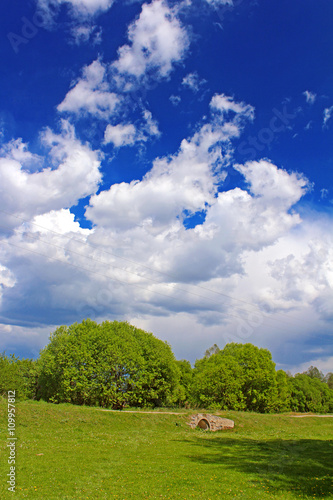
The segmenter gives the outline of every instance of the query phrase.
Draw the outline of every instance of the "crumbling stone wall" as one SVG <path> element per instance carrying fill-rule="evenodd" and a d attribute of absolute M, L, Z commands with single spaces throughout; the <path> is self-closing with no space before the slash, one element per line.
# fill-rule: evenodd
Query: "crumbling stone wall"
<path fill-rule="evenodd" d="M 197 414 L 192 416 L 189 424 L 191 428 L 199 427 L 206 430 L 216 431 L 220 430 L 229 429 L 234 427 L 234 421 L 224 418 L 209 414 Z"/>

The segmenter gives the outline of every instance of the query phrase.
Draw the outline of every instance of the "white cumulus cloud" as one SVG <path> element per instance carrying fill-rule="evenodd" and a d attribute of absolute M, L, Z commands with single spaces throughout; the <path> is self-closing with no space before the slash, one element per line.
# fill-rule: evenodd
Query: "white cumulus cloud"
<path fill-rule="evenodd" d="M 295 204 L 305 193 L 309 186 L 309 182 L 303 175 L 295 173 L 290 173 L 278 168 L 268 161 L 262 160 L 258 162 L 249 162 L 244 165 L 235 165 L 236 169 L 243 174 L 250 186 L 250 190 L 254 195 L 264 199 L 276 200 L 275 204 L 282 208 L 286 205 Z"/>
<path fill-rule="evenodd" d="M 222 94 L 213 96 L 210 107 L 210 117 L 201 122 L 190 137 L 182 140 L 179 149 L 172 155 L 154 159 L 150 170 L 139 180 L 119 183 L 97 193 L 100 180 L 99 155 L 77 140 L 72 127 L 65 121 L 63 134 L 58 135 L 47 129 L 42 138 L 49 148 L 48 167 L 25 170 L 22 164 L 25 160 L 31 163 L 28 147 L 19 142 L 5 146 L 0 166 L 3 208 L 19 216 L 10 231 L 2 234 L 0 247 L 1 321 L 16 324 L 10 333 L 23 339 L 23 327 L 32 320 L 40 326 L 79 321 L 87 316 L 97 319 L 127 319 L 169 340 L 178 355 L 186 349 L 184 356 L 193 359 L 198 353 L 198 344 L 204 349 L 216 342 L 221 346 L 230 341 L 249 342 L 275 349 L 281 358 L 302 338 L 314 331 L 327 336 L 328 326 L 333 317 L 332 303 L 333 269 L 331 217 L 318 214 L 316 219 L 298 213 L 297 204 L 311 185 L 302 175 L 284 170 L 266 159 L 234 166 L 243 177 L 246 187 L 229 188 L 223 182 L 226 174 L 223 166 L 231 162 L 232 140 L 240 135 L 244 120 L 253 119 L 254 109 Z M 83 229 L 68 208 L 84 196 L 90 196 L 85 215 L 92 223 L 92 229 Z M 114 144 L 136 139 L 143 129 L 123 126 L 108 129 Z M 151 116 L 148 111 L 142 120 L 151 128 Z M 198 339 L 188 349 L 189 337 Z M 1 219 L 13 220 L 1 212 Z"/>
<path fill-rule="evenodd" d="M 189 38 L 185 28 L 183 27 L 173 11 L 164 0 L 154 0 L 151 4 L 143 4 L 141 13 L 138 19 L 131 24 L 128 31 L 129 44 L 123 45 L 119 50 L 119 55 L 118 60 L 113 63 L 113 67 L 121 74 L 132 76 L 138 78 L 142 77 L 149 70 L 154 70 L 159 77 L 167 77 L 171 71 L 174 64 L 182 60 L 189 46 Z"/>
<path fill-rule="evenodd" d="M 88 113 L 100 118 L 109 118 L 115 111 L 116 107 L 120 102 L 120 96 L 110 91 L 106 79 L 107 68 L 99 60 L 95 60 L 90 65 L 83 68 L 83 76 L 67 94 L 64 100 L 58 106 L 58 111 L 63 112 L 70 112 L 75 114 Z"/>
<path fill-rule="evenodd" d="M 101 179 L 99 154 L 80 142 L 75 136 L 74 129 L 67 122 L 63 122 L 63 130 L 60 136 L 48 129 L 42 134 L 42 142 L 50 149 L 46 162 L 50 165 L 30 172 L 24 167 L 24 163 L 13 157 L 11 153 L 0 158 L 0 191 L 2 202 L 2 210 L 19 215 L 26 218 L 53 210 L 59 210 L 76 204 L 78 200 L 96 192 Z M 18 220 L 8 217 L 8 226 L 17 225 Z M 29 161 L 31 158 L 27 152 L 23 158 L 28 154 Z"/>
<path fill-rule="evenodd" d="M 239 135 L 240 131 L 240 122 L 228 121 L 213 109 L 212 121 L 203 125 L 189 140 L 184 139 L 177 154 L 171 157 L 162 158 L 155 161 L 153 167 L 145 176 L 141 182 L 136 181 L 112 185 L 109 191 L 103 191 L 90 199 L 90 205 L 87 210 L 87 216 L 96 224 L 105 224 L 113 226 L 121 225 L 129 226 L 137 224 L 147 219 L 154 220 L 157 225 L 171 222 L 174 217 L 181 215 L 185 209 L 192 213 L 205 208 L 205 203 L 211 203 L 217 189 L 216 185 L 218 179 L 214 177 L 214 170 L 216 163 L 221 160 L 221 150 L 220 143 L 228 143 L 230 139 Z M 120 135 L 124 132 L 134 133 L 133 128 L 127 129 L 111 127 L 107 129 L 112 138 L 120 144 L 125 136 Z M 237 121 L 243 113 L 247 118 L 249 108 L 233 103 L 238 113 Z M 151 117 L 148 111 L 147 117 L 148 125 L 151 130 Z"/>
<path fill-rule="evenodd" d="M 104 144 L 112 143 L 117 148 L 132 145 L 138 142 L 145 142 L 152 137 L 158 137 L 160 134 L 157 121 L 153 119 L 152 114 L 149 110 L 144 109 L 142 115 L 143 120 L 137 129 L 133 124 L 127 124 L 107 125 L 104 135 Z"/>
<path fill-rule="evenodd" d="M 241 114 L 247 116 L 251 121 L 254 117 L 254 108 L 250 105 L 246 104 L 242 102 L 240 103 L 235 101 L 231 96 L 227 96 L 223 94 L 216 94 L 212 99 L 210 104 L 211 108 L 215 109 L 223 114 L 226 114 L 230 111 L 237 114 Z"/>
<path fill-rule="evenodd" d="M 131 124 L 123 125 L 119 124 L 115 126 L 108 125 L 105 131 L 104 138 L 104 143 L 113 143 L 115 147 L 119 147 L 133 144 L 136 140 L 136 128 Z"/>

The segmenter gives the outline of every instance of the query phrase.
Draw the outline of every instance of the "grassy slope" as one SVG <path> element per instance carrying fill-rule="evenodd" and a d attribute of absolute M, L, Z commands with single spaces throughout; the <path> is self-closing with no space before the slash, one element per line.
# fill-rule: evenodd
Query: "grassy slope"
<path fill-rule="evenodd" d="M 293 418 L 289 416 L 265 415 L 231 412 L 223 414 L 235 421 L 235 429 L 214 433 L 190 429 L 187 423 L 192 412 L 184 412 L 180 415 L 168 415 L 112 413 L 90 408 L 31 402 L 17 403 L 17 490 L 14 498 L 64 499 L 179 499 L 183 500 L 198 499 L 202 500 L 235 498 L 250 499 L 281 499 L 318 498 L 333 499 L 332 473 L 333 469 L 333 418 Z M 0 402 L 1 420 L 0 498 L 8 498 L 13 494 L 7 491 L 6 476 L 8 472 L 6 441 L 6 401 Z"/>

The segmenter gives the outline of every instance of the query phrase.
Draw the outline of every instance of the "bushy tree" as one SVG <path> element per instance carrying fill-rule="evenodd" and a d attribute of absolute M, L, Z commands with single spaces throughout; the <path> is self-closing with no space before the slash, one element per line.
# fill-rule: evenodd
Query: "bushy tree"
<path fill-rule="evenodd" d="M 327 383 L 328 387 L 331 389 L 333 389 L 333 373 L 329 372 L 329 374 L 328 372 L 324 379 L 324 382 Z"/>
<path fill-rule="evenodd" d="M 213 354 L 219 353 L 220 349 L 216 343 L 214 345 L 205 351 L 204 357 L 209 357 Z"/>
<path fill-rule="evenodd" d="M 264 412 L 273 410 L 277 392 L 275 366 L 268 350 L 259 348 L 251 344 L 243 344 L 231 343 L 226 345 L 224 349 L 203 358 L 196 362 L 193 375 L 192 392 L 194 402 L 199 406 L 238 410 L 246 410 Z"/>
<path fill-rule="evenodd" d="M 191 398 L 191 386 L 192 382 L 193 370 L 191 365 L 189 361 L 185 360 L 176 361 L 179 371 L 180 375 L 179 384 L 176 392 L 177 398 L 177 403 L 180 405 L 187 405 Z"/>
<path fill-rule="evenodd" d="M 313 379 L 318 379 L 321 381 L 325 380 L 324 379 L 324 376 L 322 372 L 316 367 L 312 366 L 310 366 L 305 373 L 304 371 L 303 373 Z"/>
<path fill-rule="evenodd" d="M 291 378 L 291 407 L 292 411 L 303 412 L 328 413 L 333 411 L 333 390 L 331 389 L 317 377 L 312 377 L 304 373 L 302 374 L 296 374 L 294 378 Z"/>
<path fill-rule="evenodd" d="M 192 397 L 191 401 L 198 406 L 206 408 L 244 410 L 246 409 L 245 399 L 242 390 L 242 386 L 241 379 L 242 371 L 236 360 L 231 357 L 223 357 L 220 350 L 220 352 L 196 361 L 193 374 L 192 389 L 191 393 Z"/>
<path fill-rule="evenodd" d="M 272 408 L 274 412 L 287 412 L 291 409 L 290 405 L 291 401 L 291 385 L 290 381 L 291 377 L 291 373 L 289 376 L 284 370 L 278 370 L 276 373 L 276 391 L 274 391 L 274 395 L 273 399 Z"/>
<path fill-rule="evenodd" d="M 75 404 L 98 405 L 106 407 L 121 408 L 126 404 L 133 406 L 157 406 L 170 403 L 175 399 L 175 392 L 179 382 L 179 370 L 170 346 L 152 335 L 125 322 L 106 322 L 99 324 L 88 319 L 81 323 L 61 327 L 51 334 L 49 343 L 41 353 L 40 360 L 39 397 L 54 402 L 70 402 Z"/>
<path fill-rule="evenodd" d="M 17 399 L 32 399 L 36 397 L 37 385 L 37 378 L 38 374 L 36 361 L 29 359 L 20 359 L 14 355 L 6 356 L 6 353 L 0 353 L 0 395 L 6 395 L 9 390 L 15 390 Z"/>

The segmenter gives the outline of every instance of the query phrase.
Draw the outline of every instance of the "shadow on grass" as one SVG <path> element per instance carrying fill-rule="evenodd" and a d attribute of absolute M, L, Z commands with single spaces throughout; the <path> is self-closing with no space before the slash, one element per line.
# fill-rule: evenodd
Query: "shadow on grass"
<path fill-rule="evenodd" d="M 202 454 L 191 454 L 189 459 L 198 463 L 205 464 L 220 465 L 225 469 L 233 470 L 247 474 L 252 478 L 256 476 L 276 491 L 296 491 L 304 495 L 324 498 L 333 495 L 333 441 L 305 439 L 295 440 L 287 440 L 277 439 L 265 441 L 242 438 L 236 439 L 231 438 L 226 439 L 218 437 L 211 438 L 198 436 L 188 441 L 188 445 L 201 446 L 204 450 Z"/>

